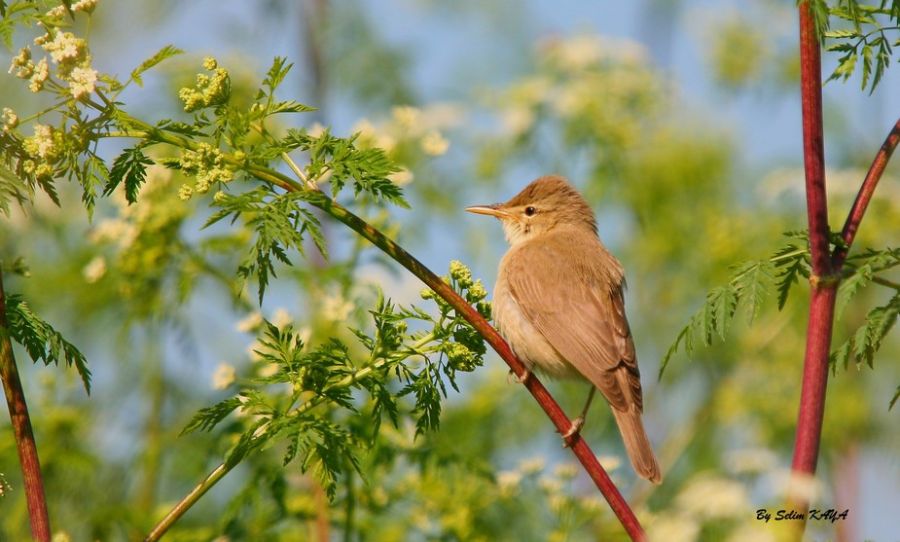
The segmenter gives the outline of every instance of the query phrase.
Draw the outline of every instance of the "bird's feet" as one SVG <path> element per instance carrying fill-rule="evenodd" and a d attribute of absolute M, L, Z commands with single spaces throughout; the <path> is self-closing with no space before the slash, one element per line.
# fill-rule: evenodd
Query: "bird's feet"
<path fill-rule="evenodd" d="M 563 448 L 568 448 L 572 443 L 573 437 L 579 434 L 583 426 L 585 421 L 583 416 L 580 416 L 573 420 L 570 427 L 566 433 L 562 435 L 563 443 Z"/>
<path fill-rule="evenodd" d="M 512 383 L 523 384 L 529 379 L 531 375 L 530 371 L 526 369 L 521 377 L 516 374 L 511 368 L 508 374 L 507 382 L 511 384 Z"/>

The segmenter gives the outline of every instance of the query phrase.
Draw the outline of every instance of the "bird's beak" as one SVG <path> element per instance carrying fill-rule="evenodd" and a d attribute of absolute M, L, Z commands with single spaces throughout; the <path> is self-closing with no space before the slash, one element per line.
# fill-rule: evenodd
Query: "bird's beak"
<path fill-rule="evenodd" d="M 501 207 L 501 204 L 494 204 L 490 205 L 479 205 L 467 207 L 465 210 L 472 213 L 485 215 L 494 216 L 500 219 L 511 218 L 511 215 Z"/>

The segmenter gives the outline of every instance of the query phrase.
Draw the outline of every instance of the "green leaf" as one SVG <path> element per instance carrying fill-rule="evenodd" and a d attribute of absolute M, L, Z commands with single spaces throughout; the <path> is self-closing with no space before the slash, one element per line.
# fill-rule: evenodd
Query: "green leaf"
<path fill-rule="evenodd" d="M 867 86 L 872 70 L 873 52 L 870 44 L 865 44 L 862 50 L 863 64 L 863 70 L 861 87 L 864 91 Z"/>
<path fill-rule="evenodd" d="M 846 30 L 830 30 L 823 33 L 824 37 L 833 39 L 838 38 L 846 38 L 857 37 L 859 34 L 855 30 L 850 29 Z"/>
<path fill-rule="evenodd" d="M 25 204 L 29 200 L 28 195 L 31 191 L 26 183 L 13 172 L 4 166 L 0 164 L 0 212 L 8 216 L 11 210 L 10 206 L 10 202 L 14 201 L 20 206 Z"/>
<path fill-rule="evenodd" d="M 185 52 L 171 45 L 166 45 L 152 56 L 144 61 L 136 68 L 131 73 L 131 79 L 139 86 L 143 86 L 141 75 L 161 62 L 176 55 L 184 53 Z"/>
<path fill-rule="evenodd" d="M 676 338 L 667 350 L 667 351 L 662 360 L 660 365 L 660 369 L 658 373 L 658 379 L 662 378 L 663 374 L 671 359 L 677 351 L 679 347 L 685 339 L 687 334 L 689 333 L 689 326 L 685 326 L 679 333 Z M 690 352 L 685 352 L 690 356 Z"/>
<path fill-rule="evenodd" d="M 268 71 L 263 83 L 263 85 L 269 89 L 268 96 L 272 96 L 277 87 L 282 83 L 285 77 L 294 64 L 286 64 L 286 58 L 276 56 L 273 60 L 272 64 Z"/>
<path fill-rule="evenodd" d="M 242 405 L 241 398 L 236 396 L 224 400 L 210 407 L 206 407 L 197 412 L 180 433 L 182 435 L 196 431 L 210 431 L 233 411 Z"/>
<path fill-rule="evenodd" d="M 836 365 L 841 363 L 846 369 L 851 358 L 855 361 L 857 365 L 864 363 L 873 368 L 874 363 L 874 356 L 880 348 L 884 338 L 895 324 L 900 310 L 900 293 L 893 296 L 886 304 L 870 310 L 866 317 L 865 321 L 847 341 L 832 354 L 829 360 Z"/>
<path fill-rule="evenodd" d="M 60 360 L 64 360 L 68 367 L 75 367 L 81 378 L 86 391 L 90 395 L 91 379 L 91 374 L 87 366 L 87 361 L 81 352 L 49 324 L 34 313 L 21 296 L 13 294 L 6 297 L 6 317 L 9 324 L 9 330 L 11 338 L 23 346 L 34 362 L 41 361 L 46 365 L 53 363 L 58 365 Z"/>
<path fill-rule="evenodd" d="M 856 52 L 856 47 L 852 44 L 844 42 L 832 44 L 826 47 L 826 51 L 843 52 Z"/>
<path fill-rule="evenodd" d="M 774 253 L 770 259 L 776 267 L 776 285 L 778 292 L 778 309 L 783 310 L 792 287 L 799 280 L 799 276 L 808 277 L 810 272 L 808 237 L 805 231 L 799 232 L 785 232 L 785 236 L 793 240 Z"/>
<path fill-rule="evenodd" d="M 889 406 L 889 410 L 891 410 L 900 397 L 900 386 L 898 386 L 893 397 L 890 402 Z"/>
<path fill-rule="evenodd" d="M 839 287 L 836 301 L 835 318 L 840 319 L 846 307 L 851 299 L 863 288 L 871 282 L 873 275 L 872 269 L 870 265 L 866 264 L 856 269 L 855 269 L 851 275 L 843 279 Z"/>
<path fill-rule="evenodd" d="M 146 166 L 152 165 L 153 161 L 147 158 L 142 152 L 140 147 L 135 147 L 124 150 L 115 160 L 112 169 L 109 174 L 109 180 L 104 190 L 104 195 L 110 195 L 124 179 L 126 200 L 131 204 L 135 202 L 139 188 L 145 180 L 146 174 Z"/>
<path fill-rule="evenodd" d="M 856 63 L 859 56 L 854 52 L 843 57 L 839 60 L 839 64 L 829 79 L 835 79 L 839 77 L 846 79 L 850 77 L 855 69 Z"/>
<path fill-rule="evenodd" d="M 92 219 L 97 193 L 97 187 L 104 186 L 109 182 L 109 171 L 104 161 L 95 155 L 91 154 L 85 162 L 79 178 L 82 185 L 82 200 L 88 213 L 89 219 Z"/>
<path fill-rule="evenodd" d="M 769 261 L 760 260 L 746 263 L 739 267 L 731 283 L 735 287 L 739 303 L 745 310 L 750 321 L 755 319 L 763 302 L 771 289 L 773 284 L 773 264 Z"/>
<path fill-rule="evenodd" d="M 732 319 L 736 309 L 738 298 L 737 292 L 732 286 L 724 286 L 715 288 L 709 292 L 703 312 L 704 316 L 702 330 L 705 346 L 712 345 L 712 335 L 717 332 L 719 336 L 723 341 L 726 336 L 728 327 Z"/>
<path fill-rule="evenodd" d="M 302 104 L 291 99 L 290 101 L 283 101 L 272 104 L 268 110 L 268 114 L 289 113 L 298 113 L 316 111 L 316 108 Z"/>

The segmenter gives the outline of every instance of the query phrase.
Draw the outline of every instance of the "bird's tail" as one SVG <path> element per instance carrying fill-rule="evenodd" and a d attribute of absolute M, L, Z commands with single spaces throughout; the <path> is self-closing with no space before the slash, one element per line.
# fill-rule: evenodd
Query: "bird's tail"
<path fill-rule="evenodd" d="M 661 472 L 650 443 L 643 426 L 640 410 L 634 405 L 630 405 L 629 410 L 621 411 L 612 407 L 613 413 L 623 439 L 626 450 L 635 471 L 638 475 L 656 484 L 661 482 Z"/>

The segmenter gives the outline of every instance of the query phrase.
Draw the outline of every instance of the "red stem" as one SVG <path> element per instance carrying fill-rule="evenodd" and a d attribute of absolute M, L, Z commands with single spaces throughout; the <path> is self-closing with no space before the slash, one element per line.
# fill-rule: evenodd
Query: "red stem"
<path fill-rule="evenodd" d="M 24 393 L 13 353 L 8 322 L 6 316 L 5 294 L 3 289 L 2 274 L 0 272 L 0 375 L 9 411 L 22 472 L 31 529 L 33 539 L 40 542 L 50 542 L 51 536 L 48 510 L 46 503 L 39 458 Z"/>
<path fill-rule="evenodd" d="M 822 430 L 828 374 L 828 366 L 837 284 L 832 274 L 824 167 L 820 47 L 814 24 L 814 16 L 808 3 L 804 1 L 799 4 L 801 81 L 804 167 L 805 167 L 808 222 L 812 268 L 810 304 L 799 409 L 792 467 L 794 473 L 810 476 L 815 473 Z M 792 494 L 790 498 L 794 507 L 804 513 L 807 506 L 807 495 Z M 799 521 L 795 527 L 801 534 L 805 526 L 805 521 Z"/>
<path fill-rule="evenodd" d="M 842 232 L 844 247 L 836 249 L 832 259 L 833 269 L 840 270 L 845 260 L 850 247 L 854 240 L 860 224 L 876 187 L 882 176 L 894 150 L 900 141 L 900 119 L 898 119 L 874 158 L 846 220 Z"/>
<path fill-rule="evenodd" d="M 795 472 L 811 475 L 815 473 L 822 429 L 828 373 L 828 367 L 835 301 L 837 289 L 833 286 L 823 287 L 813 286 L 810 303 L 809 319 L 800 402 L 792 467 Z"/>
<path fill-rule="evenodd" d="M 808 2 L 804 1 L 799 4 L 802 113 L 804 163 L 806 178 L 807 210 L 812 265 L 810 305 L 802 383 L 792 470 L 797 474 L 811 476 L 815 474 L 821 439 L 828 375 L 828 363 L 834 316 L 835 301 L 842 267 L 875 188 L 900 137 L 900 120 L 892 129 L 875 158 L 863 182 L 842 230 L 843 247 L 836 248 L 833 254 L 829 253 L 829 230 L 825 187 L 822 110 L 820 46 L 814 25 L 814 17 Z M 808 505 L 808 495 L 793 494 L 789 497 L 797 512 L 804 512 Z M 805 526 L 805 521 L 798 521 L 794 527 L 799 539 Z"/>
<path fill-rule="evenodd" d="M 814 25 L 814 16 L 806 0 L 799 5 L 800 21 L 801 99 L 802 103 L 803 149 L 806 187 L 808 221 L 813 275 L 826 278 L 830 273 L 829 229 L 826 197 L 823 135 L 820 46 Z"/>

